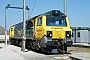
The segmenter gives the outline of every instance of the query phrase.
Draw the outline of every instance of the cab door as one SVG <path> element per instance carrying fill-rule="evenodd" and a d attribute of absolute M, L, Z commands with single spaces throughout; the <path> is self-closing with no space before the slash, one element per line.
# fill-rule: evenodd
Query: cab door
<path fill-rule="evenodd" d="M 42 17 L 38 17 L 37 19 L 36 17 L 36 33 L 35 37 L 38 41 L 39 40 L 42 38 L 43 34 L 43 28 Z"/>

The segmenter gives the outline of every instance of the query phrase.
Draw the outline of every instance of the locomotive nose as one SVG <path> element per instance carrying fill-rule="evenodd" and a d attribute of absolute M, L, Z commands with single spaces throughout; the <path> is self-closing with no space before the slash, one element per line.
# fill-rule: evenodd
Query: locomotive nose
<path fill-rule="evenodd" d="M 53 31 L 52 34 L 52 38 L 59 38 L 57 39 L 61 38 L 65 38 L 65 30 L 59 30 L 57 31 Z"/>

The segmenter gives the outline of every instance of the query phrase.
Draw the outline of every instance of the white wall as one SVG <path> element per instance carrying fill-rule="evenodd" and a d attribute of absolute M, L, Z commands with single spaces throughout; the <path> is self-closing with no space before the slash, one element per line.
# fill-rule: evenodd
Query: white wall
<path fill-rule="evenodd" d="M 84 43 L 88 43 L 88 35 L 89 31 L 87 30 L 81 30 L 81 42 Z"/>
<path fill-rule="evenodd" d="M 76 30 L 76 43 L 78 42 L 83 43 L 90 43 L 90 31 L 86 30 Z M 73 29 L 73 35 L 72 40 L 74 43 L 75 39 L 75 31 Z M 78 34 L 79 31 L 80 33 L 80 37 L 77 36 Z"/>
<path fill-rule="evenodd" d="M 5 35 L 0 35 L 0 40 L 1 40 L 5 39 Z M 9 39 L 9 35 L 7 35 L 7 39 Z"/>

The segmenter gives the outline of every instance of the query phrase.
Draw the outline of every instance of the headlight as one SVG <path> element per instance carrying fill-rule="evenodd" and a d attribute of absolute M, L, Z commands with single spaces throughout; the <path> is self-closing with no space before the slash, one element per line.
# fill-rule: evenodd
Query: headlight
<path fill-rule="evenodd" d="M 69 37 L 69 34 L 66 35 Z"/>
<path fill-rule="evenodd" d="M 47 37 L 52 37 L 52 31 L 47 31 Z"/>
<path fill-rule="evenodd" d="M 49 35 L 52 36 L 52 34 Z"/>
<path fill-rule="evenodd" d="M 66 31 L 66 37 L 71 37 L 71 32 L 70 31 Z"/>

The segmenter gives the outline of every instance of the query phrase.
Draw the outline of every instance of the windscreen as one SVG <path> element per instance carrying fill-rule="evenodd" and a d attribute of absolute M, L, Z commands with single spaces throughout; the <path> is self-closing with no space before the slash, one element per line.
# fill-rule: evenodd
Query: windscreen
<path fill-rule="evenodd" d="M 67 26 L 66 20 L 65 16 L 46 16 L 46 25 L 49 26 Z"/>

